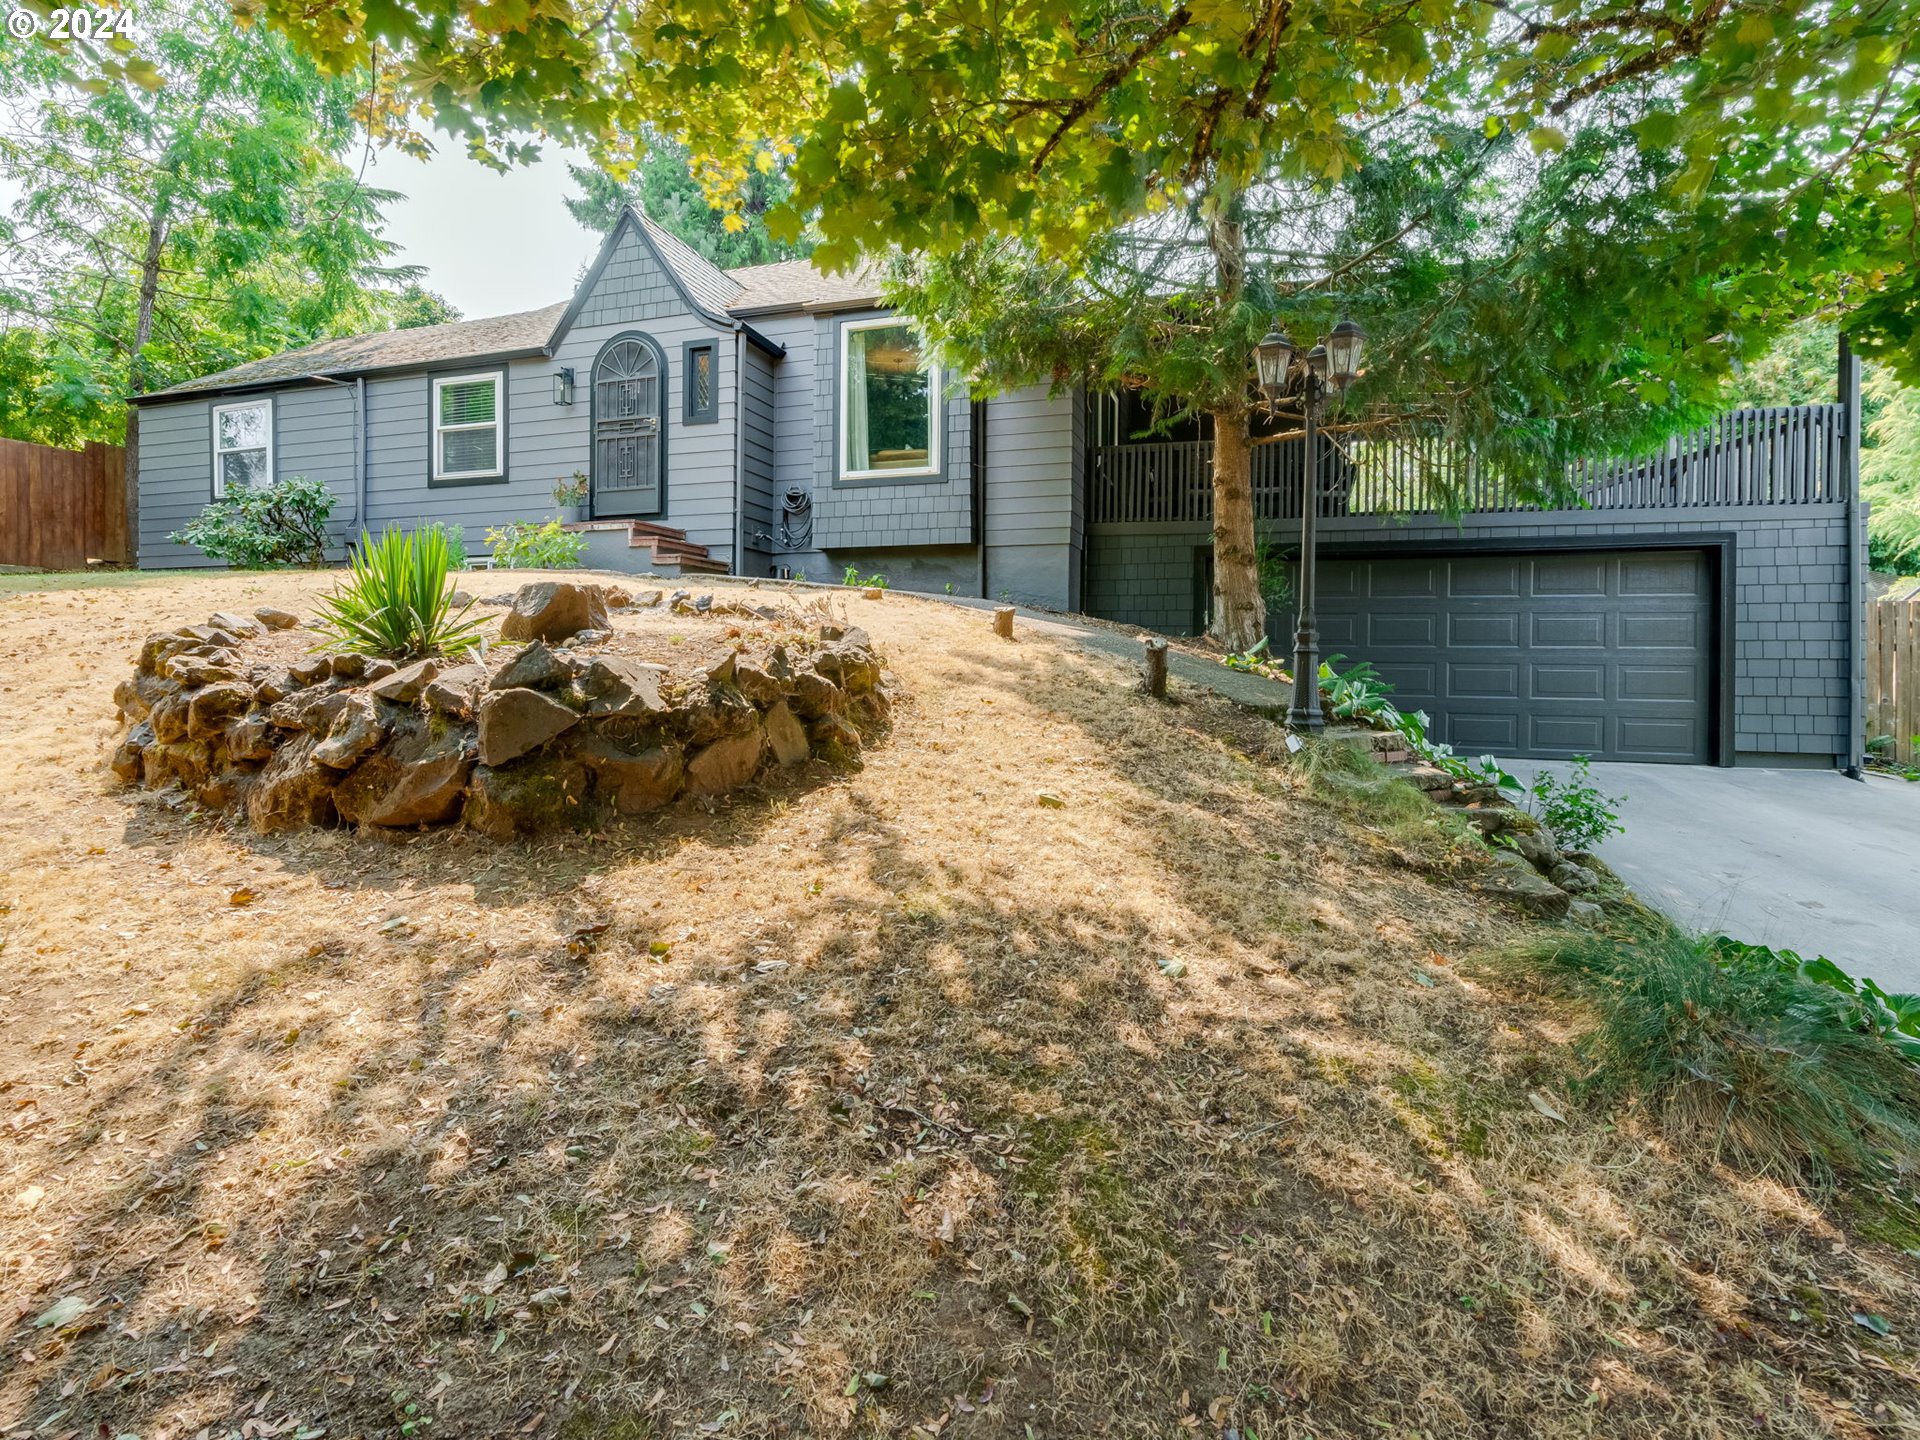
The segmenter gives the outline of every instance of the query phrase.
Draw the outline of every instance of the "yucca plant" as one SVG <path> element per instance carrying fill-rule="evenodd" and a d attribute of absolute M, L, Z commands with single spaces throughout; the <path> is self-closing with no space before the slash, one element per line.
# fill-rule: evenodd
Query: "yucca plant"
<path fill-rule="evenodd" d="M 319 605 L 314 627 L 324 638 L 323 648 L 401 659 L 435 654 L 460 655 L 481 644 L 484 619 L 464 619 L 472 601 L 455 611 L 448 577 L 455 558 L 445 532 L 435 524 L 407 534 L 391 525 L 376 539 L 363 532 L 348 575 Z"/>

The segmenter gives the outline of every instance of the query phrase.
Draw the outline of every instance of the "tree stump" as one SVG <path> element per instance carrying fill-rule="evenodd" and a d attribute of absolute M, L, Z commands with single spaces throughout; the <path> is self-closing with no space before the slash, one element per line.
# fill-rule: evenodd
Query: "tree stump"
<path fill-rule="evenodd" d="M 1165 700 L 1167 692 L 1168 670 L 1168 643 L 1164 638 L 1154 637 L 1145 640 L 1145 682 L 1148 693 L 1155 698 Z"/>
<path fill-rule="evenodd" d="M 1000 606 L 995 609 L 993 619 L 993 627 L 996 635 L 1004 639 L 1012 639 L 1014 632 L 1015 606 Z"/>

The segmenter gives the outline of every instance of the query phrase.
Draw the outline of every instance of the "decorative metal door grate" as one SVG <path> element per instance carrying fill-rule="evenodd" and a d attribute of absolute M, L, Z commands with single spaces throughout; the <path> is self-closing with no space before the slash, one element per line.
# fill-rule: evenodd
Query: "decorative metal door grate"
<path fill-rule="evenodd" d="M 636 513 L 659 509 L 660 486 L 662 370 L 656 353 L 641 340 L 622 340 L 607 348 L 594 368 L 594 439 L 593 482 L 597 513 Z"/>

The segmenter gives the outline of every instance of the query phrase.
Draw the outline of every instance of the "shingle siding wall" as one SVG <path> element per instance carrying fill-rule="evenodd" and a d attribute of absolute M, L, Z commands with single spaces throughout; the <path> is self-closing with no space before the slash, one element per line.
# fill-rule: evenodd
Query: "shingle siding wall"
<path fill-rule="evenodd" d="M 838 480 L 837 439 L 840 329 L 846 321 L 885 314 L 878 310 L 816 318 L 815 336 L 813 435 L 814 449 L 814 547 L 822 552 L 974 544 L 970 474 L 970 404 L 964 380 L 950 371 L 945 376 L 942 390 L 944 419 L 940 478 L 889 482 Z"/>
<path fill-rule="evenodd" d="M 1481 541 L 1539 540 L 1542 550 L 1570 537 L 1604 537 L 1624 548 L 1670 536 L 1732 537 L 1734 559 L 1733 724 L 1735 756 L 1799 755 L 1824 759 L 1846 755 L 1849 696 L 1856 679 L 1851 659 L 1846 514 L 1843 505 L 1823 505 L 1784 510 L 1717 509 L 1636 515 L 1598 512 L 1566 517 L 1515 515 L 1471 517 L 1460 526 L 1439 522 L 1386 523 L 1364 518 L 1322 521 L 1322 544 L 1427 545 L 1468 548 Z M 1086 605 L 1090 613 L 1170 633 L 1189 633 L 1194 626 L 1199 564 L 1211 540 L 1207 526 L 1108 525 L 1090 531 Z M 1291 617 L 1274 615 L 1271 628 L 1284 639 Z"/>

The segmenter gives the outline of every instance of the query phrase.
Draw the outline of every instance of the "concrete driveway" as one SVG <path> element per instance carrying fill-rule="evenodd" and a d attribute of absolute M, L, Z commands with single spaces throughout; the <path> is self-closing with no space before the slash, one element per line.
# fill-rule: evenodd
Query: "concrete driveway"
<path fill-rule="evenodd" d="M 1607 840 L 1597 852 L 1648 902 L 1683 926 L 1830 958 L 1851 972 L 1868 974 L 1890 990 L 1920 994 L 1920 784 L 1876 777 L 1857 783 L 1833 772 L 1629 764 L 1594 764 L 1594 781 L 1604 792 L 1627 797 L 1619 811 L 1627 832 Z M 1507 768 L 1527 785 L 1543 768 L 1564 775 L 1569 767 L 1554 762 L 1508 761 Z"/>

